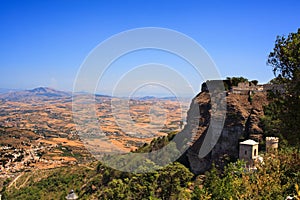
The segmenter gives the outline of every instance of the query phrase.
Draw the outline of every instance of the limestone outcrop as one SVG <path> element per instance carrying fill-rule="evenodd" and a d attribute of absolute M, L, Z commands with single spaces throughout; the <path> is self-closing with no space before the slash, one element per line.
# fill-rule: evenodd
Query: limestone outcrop
<path fill-rule="evenodd" d="M 222 127 L 221 133 L 211 151 L 205 156 L 201 155 L 200 149 L 205 145 L 205 137 L 212 137 L 208 135 L 217 131 L 220 127 L 209 129 L 212 124 L 213 116 L 217 115 L 215 109 L 219 101 L 213 101 L 211 97 L 216 95 L 212 95 L 206 90 L 204 90 L 195 97 L 191 103 L 187 118 L 187 125 L 183 131 L 189 130 L 193 136 L 189 147 L 184 156 L 192 172 L 196 174 L 202 173 L 209 169 L 213 163 L 221 167 L 225 165 L 229 161 L 237 160 L 239 153 L 239 141 L 250 138 L 261 142 L 263 132 L 260 126 L 260 117 L 264 115 L 263 106 L 268 105 L 267 92 L 260 92 L 248 94 L 237 94 L 222 92 L 223 96 L 222 97 L 226 102 L 226 115 L 224 123 Z M 194 115 L 199 111 L 200 115 Z"/>

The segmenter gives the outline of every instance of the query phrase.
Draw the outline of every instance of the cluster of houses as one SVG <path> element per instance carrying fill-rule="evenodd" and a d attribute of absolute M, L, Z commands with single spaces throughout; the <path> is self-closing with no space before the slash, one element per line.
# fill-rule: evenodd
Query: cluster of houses
<path fill-rule="evenodd" d="M 25 171 L 29 170 L 34 167 L 35 164 L 53 164 L 58 166 L 60 165 L 71 164 L 75 164 L 78 162 L 71 160 L 63 160 L 65 159 L 58 160 L 46 159 L 41 157 L 41 152 L 46 151 L 51 151 L 51 150 L 56 147 L 54 145 L 50 146 L 44 146 L 40 144 L 39 146 L 34 146 L 34 145 L 29 149 L 23 149 L 15 148 L 11 146 L 1 146 L 0 149 L 0 178 L 14 176 L 16 172 Z"/>
<path fill-rule="evenodd" d="M 38 155 L 39 150 L 41 150 L 40 148 L 38 149 L 22 149 L 16 148 L 9 146 L 4 146 L 0 147 L 1 150 L 0 155 L 0 177 L 7 177 L 11 176 L 8 174 L 12 173 L 13 174 L 21 170 L 27 170 L 31 168 L 32 168 L 31 163 L 35 163 L 39 161 L 41 159 Z"/>

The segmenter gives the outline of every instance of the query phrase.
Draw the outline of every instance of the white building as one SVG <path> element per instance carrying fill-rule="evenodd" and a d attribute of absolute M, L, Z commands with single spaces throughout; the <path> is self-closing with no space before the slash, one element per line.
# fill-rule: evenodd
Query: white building
<path fill-rule="evenodd" d="M 240 141 L 239 150 L 239 159 L 244 160 L 246 162 L 247 166 L 253 166 L 254 162 L 254 161 L 258 156 L 258 144 L 256 141 L 249 139 L 248 140 L 241 142 Z"/>

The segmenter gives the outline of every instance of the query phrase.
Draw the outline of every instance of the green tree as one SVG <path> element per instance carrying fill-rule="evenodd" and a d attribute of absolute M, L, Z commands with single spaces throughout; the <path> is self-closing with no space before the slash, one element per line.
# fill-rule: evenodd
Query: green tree
<path fill-rule="evenodd" d="M 276 82 L 280 83 L 285 85 L 285 93 L 278 98 L 274 102 L 278 105 L 278 110 L 273 112 L 280 112 L 277 120 L 281 122 L 278 127 L 282 135 L 287 139 L 290 144 L 299 146 L 300 142 L 300 75 L 300 29 L 295 33 L 290 33 L 287 37 L 283 36 L 278 36 L 276 40 L 274 49 L 269 55 L 267 63 L 272 66 L 274 74 L 276 78 Z"/>
<path fill-rule="evenodd" d="M 287 148 L 279 150 L 276 154 L 266 154 L 263 158 L 263 163 L 256 163 L 256 170 L 247 170 L 247 169 L 242 161 L 238 161 L 235 163 L 229 163 L 223 172 L 217 170 L 214 166 L 209 173 L 207 172 L 203 183 L 195 184 L 193 195 L 193 199 L 230 199 L 234 200 L 247 199 L 283 199 L 289 196 L 296 196 L 300 192 L 296 185 L 299 185 L 300 175 L 300 159 L 299 161 L 300 152 L 294 148 Z"/>
<path fill-rule="evenodd" d="M 158 186 L 157 190 L 160 193 L 156 195 L 162 199 L 179 199 L 180 196 L 187 196 L 185 189 L 186 188 L 187 188 L 193 176 L 193 175 L 186 167 L 179 163 L 175 162 L 175 163 L 170 164 L 160 171 L 159 172 L 159 176 L 157 180 Z"/>
<path fill-rule="evenodd" d="M 248 79 L 243 77 L 231 77 L 233 78 L 227 77 L 227 81 L 228 79 L 230 81 L 232 86 L 238 86 L 238 83 L 244 82 L 248 82 Z"/>
<path fill-rule="evenodd" d="M 259 84 L 258 83 L 258 80 L 252 80 L 251 83 L 255 85 Z"/>

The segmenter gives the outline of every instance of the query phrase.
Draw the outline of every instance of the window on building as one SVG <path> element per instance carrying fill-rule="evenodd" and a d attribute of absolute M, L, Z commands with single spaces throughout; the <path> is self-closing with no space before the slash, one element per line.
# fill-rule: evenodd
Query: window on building
<path fill-rule="evenodd" d="M 255 148 L 254 153 L 254 155 L 255 157 L 257 152 Z"/>
<path fill-rule="evenodd" d="M 247 155 L 247 151 L 245 151 L 245 155 Z"/>

